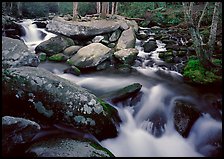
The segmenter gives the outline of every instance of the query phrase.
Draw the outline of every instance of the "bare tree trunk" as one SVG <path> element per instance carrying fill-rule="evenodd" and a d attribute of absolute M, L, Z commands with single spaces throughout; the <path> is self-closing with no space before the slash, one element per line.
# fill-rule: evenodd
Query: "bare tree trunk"
<path fill-rule="evenodd" d="M 77 19 L 78 15 L 78 2 L 73 2 L 73 20 Z"/>
<path fill-rule="evenodd" d="M 101 12 L 101 2 L 96 2 L 97 8 L 97 14 L 100 14 Z"/>
<path fill-rule="evenodd" d="M 217 26 L 219 18 L 219 13 L 218 9 L 221 3 L 222 2 L 216 2 L 215 5 L 214 11 L 213 13 L 212 24 L 211 26 L 209 39 L 208 44 L 210 57 L 211 57 L 214 51 L 214 47 L 215 43 L 217 30 Z"/>
<path fill-rule="evenodd" d="M 199 20 L 197 28 L 198 28 L 198 31 L 200 29 L 200 25 L 203 18 L 205 14 L 206 9 L 209 3 L 210 2 L 206 2 L 206 3 L 204 7 L 203 11 Z"/>
<path fill-rule="evenodd" d="M 106 18 L 107 10 L 107 6 L 108 2 L 102 2 L 102 7 L 101 18 Z"/>
<path fill-rule="evenodd" d="M 109 3 L 111 2 L 107 2 L 107 14 L 111 13 L 109 12 L 110 10 L 110 4 Z"/>
<path fill-rule="evenodd" d="M 112 2 L 112 8 L 111 13 L 112 15 L 116 12 L 114 11 L 115 9 L 115 3 L 117 2 Z"/>
<path fill-rule="evenodd" d="M 115 14 L 118 14 L 118 2 L 115 2 Z"/>
<path fill-rule="evenodd" d="M 22 15 L 21 6 L 21 2 L 17 2 L 17 12 L 19 17 L 23 16 Z"/>

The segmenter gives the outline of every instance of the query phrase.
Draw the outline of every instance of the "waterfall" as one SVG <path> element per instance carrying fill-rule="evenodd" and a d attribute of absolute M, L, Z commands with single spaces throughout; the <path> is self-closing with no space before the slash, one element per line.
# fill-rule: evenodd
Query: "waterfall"
<path fill-rule="evenodd" d="M 36 24 L 33 24 L 34 21 L 30 19 L 27 19 L 20 23 L 19 23 L 23 28 L 25 32 L 25 35 L 20 37 L 32 52 L 34 52 L 36 46 L 40 44 L 40 43 L 49 39 L 52 37 L 56 36 L 56 34 L 51 33 L 46 31 L 46 30 L 41 28 L 37 28 Z"/>

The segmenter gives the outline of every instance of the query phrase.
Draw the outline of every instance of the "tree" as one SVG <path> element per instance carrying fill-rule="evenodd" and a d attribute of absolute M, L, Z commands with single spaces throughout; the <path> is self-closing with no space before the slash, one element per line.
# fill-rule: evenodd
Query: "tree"
<path fill-rule="evenodd" d="M 102 2 L 102 7 L 101 18 L 106 18 L 107 10 L 108 6 L 108 2 Z"/>
<path fill-rule="evenodd" d="M 77 19 L 78 15 L 78 2 L 73 2 L 73 20 Z"/>
<path fill-rule="evenodd" d="M 101 2 L 96 2 L 96 7 L 97 5 L 96 9 L 97 7 L 97 14 L 100 14 L 101 12 Z"/>
<path fill-rule="evenodd" d="M 219 7 L 220 3 L 221 2 L 216 2 L 215 5 L 212 22 L 210 34 L 209 38 L 209 42 L 207 44 L 203 43 L 203 41 L 199 31 L 200 24 L 203 17 L 204 11 L 207 8 L 206 3 L 204 9 L 197 25 L 194 24 L 192 16 L 193 4 L 195 2 L 184 2 L 181 4 L 183 4 L 185 19 L 188 25 L 189 31 L 191 35 L 194 45 L 197 56 L 199 59 L 201 63 L 205 68 L 210 69 L 213 67 L 217 67 L 211 61 L 212 54 L 211 49 L 208 48 L 214 47 L 215 40 L 217 28 L 218 18 L 218 13 L 217 8 Z"/>

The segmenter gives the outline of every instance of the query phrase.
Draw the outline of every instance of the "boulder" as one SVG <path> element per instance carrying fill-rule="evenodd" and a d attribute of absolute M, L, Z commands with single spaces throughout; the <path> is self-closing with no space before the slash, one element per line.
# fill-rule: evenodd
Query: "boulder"
<path fill-rule="evenodd" d="M 155 40 L 150 40 L 148 41 L 143 44 L 144 52 L 148 52 L 155 51 L 158 46 L 157 45 Z"/>
<path fill-rule="evenodd" d="M 94 43 L 100 43 L 104 38 L 104 36 L 100 35 L 96 36 L 92 39 L 93 44 Z"/>
<path fill-rule="evenodd" d="M 77 67 L 73 66 L 71 66 L 71 67 L 64 70 L 64 73 L 68 73 L 78 76 L 82 73 L 81 72 Z"/>
<path fill-rule="evenodd" d="M 67 37 L 63 36 L 55 36 L 57 37 L 53 37 L 48 40 L 45 41 L 39 44 L 35 49 L 36 52 L 44 52 L 48 55 L 46 56 L 51 56 L 58 53 L 62 52 L 67 48 L 73 45 L 74 45 L 74 44 L 73 40 Z"/>
<path fill-rule="evenodd" d="M 6 116 L 2 117 L 2 150 L 3 156 L 17 156 L 18 154 L 18 152 L 15 151 L 19 149 L 17 148 L 23 149 L 20 147 L 23 147 L 23 144 L 29 143 L 38 131 L 39 133 L 40 128 L 39 124 L 35 123 L 37 122 L 32 121 L 22 118 L 15 117 L 9 116 Z M 20 153 L 22 153 L 23 152 L 19 152 Z"/>
<path fill-rule="evenodd" d="M 82 48 L 73 56 L 69 60 L 69 64 L 72 65 L 73 65 L 79 68 L 88 68 L 95 67 L 110 57 L 111 53 L 111 49 L 107 47 L 100 43 L 92 43 Z"/>
<path fill-rule="evenodd" d="M 120 120 L 116 109 L 95 96 L 96 95 L 90 93 L 85 89 L 44 69 L 32 67 L 21 67 L 19 68 L 10 68 L 3 71 L 2 78 L 2 89 L 4 101 L 3 106 L 3 112 L 12 115 L 20 116 L 37 121 L 37 120 L 45 124 L 51 124 L 59 122 L 66 124 L 83 131 L 95 135 L 99 140 L 111 137 L 115 137 L 117 134 L 117 130 L 115 124 L 119 124 Z"/>
<path fill-rule="evenodd" d="M 132 65 L 137 57 L 137 56 L 139 52 L 136 48 L 130 48 L 126 49 L 123 49 L 118 51 L 114 53 L 115 58 L 119 59 L 122 63 L 127 64 L 128 64 Z"/>
<path fill-rule="evenodd" d="M 69 37 L 75 37 L 73 36 L 84 37 L 90 37 L 98 35 L 112 32 L 116 30 L 120 27 L 119 22 L 120 21 L 115 21 L 113 20 L 109 21 L 105 19 L 99 20 L 94 20 L 86 22 L 70 21 L 65 21 L 63 18 L 59 17 L 54 17 L 47 25 L 47 30 L 55 33 L 59 33 Z"/>
<path fill-rule="evenodd" d="M 120 29 L 118 29 L 112 33 L 109 39 L 110 42 L 116 42 L 119 38 L 122 32 Z"/>
<path fill-rule="evenodd" d="M 39 53 L 38 57 L 42 63 L 43 62 L 47 60 L 47 58 L 46 53 L 40 52 L 42 53 Z"/>
<path fill-rule="evenodd" d="M 67 48 L 63 51 L 63 55 L 64 54 L 68 56 L 71 56 L 75 54 L 75 52 L 76 54 L 78 50 L 82 48 L 82 46 L 73 45 L 75 46 L 71 46 Z"/>
<path fill-rule="evenodd" d="M 129 85 L 118 90 L 113 91 L 105 94 L 100 98 L 102 98 L 106 100 L 111 101 L 114 103 L 117 103 L 118 102 L 126 99 L 137 95 L 137 94 L 140 90 L 142 86 L 142 85 L 138 83 L 134 83 L 130 85 Z"/>
<path fill-rule="evenodd" d="M 183 137 L 187 137 L 188 136 L 191 129 L 196 120 L 202 115 L 198 109 L 193 104 L 182 101 L 177 101 L 175 102 L 174 113 L 174 124 L 175 128 Z"/>
<path fill-rule="evenodd" d="M 30 146 L 26 152 L 27 155 L 31 157 L 114 157 L 114 155 L 108 150 L 97 143 L 89 140 L 72 139 L 67 137 L 58 137 L 54 138 L 52 137 L 45 140 L 42 140 Z"/>
<path fill-rule="evenodd" d="M 134 32 L 137 33 L 139 28 L 139 27 L 136 21 L 134 20 L 125 20 L 129 27 L 133 28 Z"/>
<path fill-rule="evenodd" d="M 118 40 L 116 48 L 118 50 L 129 48 L 133 48 L 135 47 L 136 37 L 134 32 L 132 28 L 131 27 L 127 30 L 123 31 L 119 39 Z"/>
<path fill-rule="evenodd" d="M 40 62 L 38 58 L 35 54 L 28 50 L 28 48 L 25 44 L 25 43 L 20 40 L 10 38 L 6 37 L 2 37 L 2 65 L 3 69 L 9 68 L 11 67 L 30 66 L 34 67 L 38 66 Z"/>

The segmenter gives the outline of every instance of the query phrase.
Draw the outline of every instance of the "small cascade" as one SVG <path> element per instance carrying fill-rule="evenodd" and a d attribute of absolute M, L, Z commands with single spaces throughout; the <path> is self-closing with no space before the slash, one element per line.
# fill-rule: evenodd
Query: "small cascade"
<path fill-rule="evenodd" d="M 56 36 L 57 35 L 46 31 L 45 29 L 41 28 L 37 28 L 36 24 L 33 24 L 34 21 L 30 19 L 27 19 L 22 22 L 23 23 L 17 23 L 20 24 L 22 26 L 25 32 L 25 35 L 20 37 L 32 52 L 34 52 L 36 46 L 40 44 L 40 43 L 49 39 L 52 37 Z"/>

